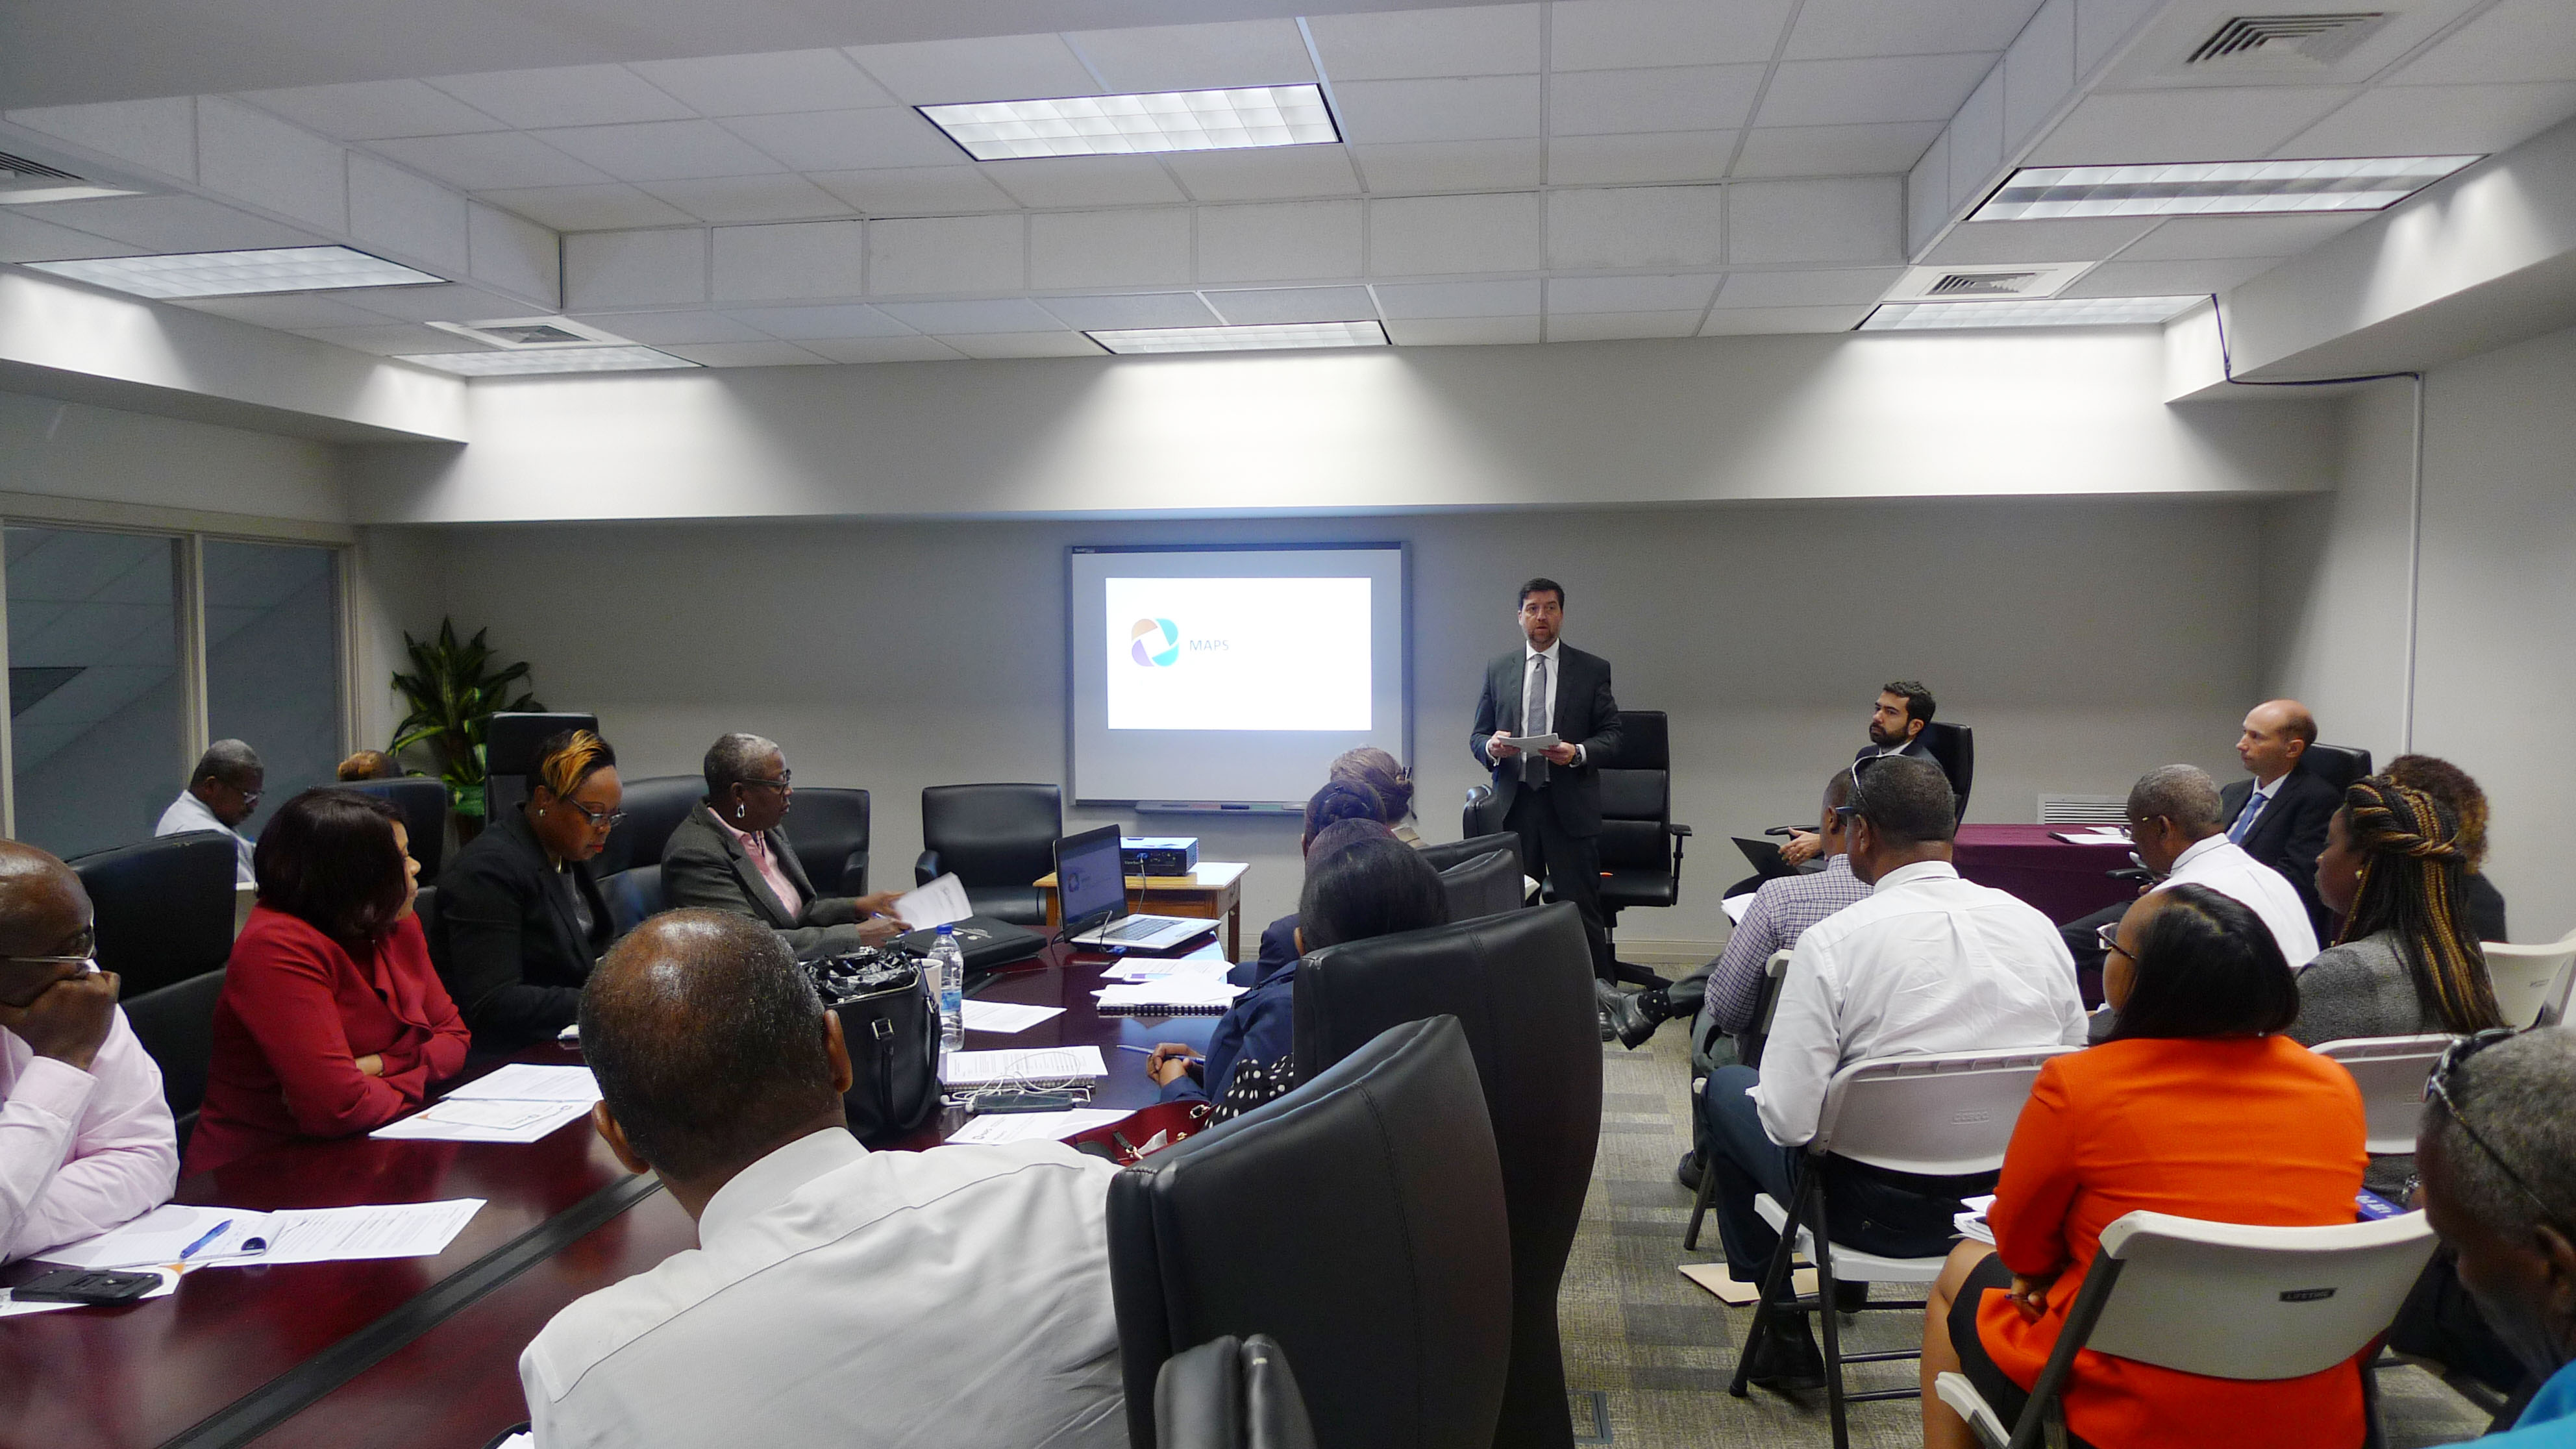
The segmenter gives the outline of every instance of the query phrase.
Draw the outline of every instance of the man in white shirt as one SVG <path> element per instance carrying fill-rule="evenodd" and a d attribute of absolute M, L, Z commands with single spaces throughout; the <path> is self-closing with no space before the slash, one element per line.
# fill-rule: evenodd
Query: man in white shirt
<path fill-rule="evenodd" d="M 1705 1097 L 1722 1240 L 1735 1278 L 1757 1281 L 1778 1239 L 1753 1210 L 1756 1193 L 1788 1203 L 1799 1149 L 1813 1138 L 1828 1084 L 1837 1069 L 1868 1058 L 2085 1043 L 2086 1020 L 2071 961 L 2053 923 L 2009 894 L 1962 880 L 1950 863 L 1955 814 L 1949 781 L 1931 761 L 1887 756 L 1856 763 L 1852 798 L 1844 807 L 1851 870 L 1872 893 L 1804 931 L 1787 966 L 1759 1076 L 1740 1066 L 1723 1067 L 1709 1077 Z M 1933 1256 L 1948 1250 L 1959 1196 L 1988 1190 L 1976 1178 L 1916 1178 L 1829 1158 L 1826 1199 L 1834 1240 L 1887 1256 Z M 1753 1382 L 1801 1387 L 1820 1381 L 1820 1363 L 1802 1314 L 1774 1314 L 1771 1337 L 1754 1347 Z"/>
<path fill-rule="evenodd" d="M 2224 835 L 2220 788 L 2206 772 L 2190 765 L 2170 765 L 2147 773 L 2133 787 L 2126 804 L 2128 827 L 2140 864 L 2158 876 L 2155 891 L 2181 884 L 2202 884 L 2248 907 L 2263 921 L 2293 971 L 2303 967 L 2317 954 L 2318 943 L 2304 903 L 2281 872 L 2258 862 Z"/>
<path fill-rule="evenodd" d="M 163 1097 L 161 1074 L 117 1008 L 118 977 L 95 969 L 91 905 L 75 874 L 52 855 L 18 842 L 0 841 L 0 1262 L 13 1261 L 122 1225 L 169 1199 L 179 1163 L 172 1117 Z"/>
<path fill-rule="evenodd" d="M 1127 1437 L 1106 1243 L 1106 1193 L 1115 1168 L 1053 1142 L 868 1153 L 846 1130 L 842 1100 L 854 1077 L 841 1029 L 775 932 L 736 915 L 694 908 L 653 917 L 610 952 L 584 986 L 580 1038 L 603 1094 L 594 1126 L 626 1166 L 654 1172 L 698 1225 L 699 1247 L 564 1308 L 524 1351 L 519 1366 L 537 1446 L 923 1445 L 1125 1446 Z"/>
<path fill-rule="evenodd" d="M 217 831 L 232 837 L 237 853 L 237 883 L 255 885 L 253 865 L 254 843 L 237 829 L 257 809 L 264 783 L 264 767 L 255 752 L 241 740 L 226 739 L 214 742 L 199 759 L 186 788 L 161 816 L 154 831 L 156 837 L 200 831 Z"/>

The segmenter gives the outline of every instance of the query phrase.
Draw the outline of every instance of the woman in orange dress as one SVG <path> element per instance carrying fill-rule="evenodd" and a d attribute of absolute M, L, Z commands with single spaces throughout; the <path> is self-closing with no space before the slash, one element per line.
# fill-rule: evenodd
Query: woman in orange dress
<path fill-rule="evenodd" d="M 2017 1418 L 2067 1319 L 2105 1227 L 2135 1209 L 2248 1225 L 2313 1226 L 2353 1222 L 2366 1159 L 2364 1103 L 2346 1070 L 2281 1034 L 2298 1016 L 2296 980 L 2261 921 L 2235 900 L 2186 884 L 2146 896 L 2127 913 L 2106 964 L 2105 989 L 2120 1018 L 2110 1041 L 2045 1065 L 2016 1124 L 1989 1215 L 1996 1245 L 1961 1242 L 1929 1296 L 1921 1372 L 1926 1449 L 1974 1449 L 1972 1431 L 1933 1391 L 1940 1371 L 1963 1371 L 2007 1425 Z M 2189 1445 L 2199 1449 L 2351 1449 L 2364 1439 L 2363 1396 L 2356 1362 L 2290 1381 L 2237 1381 L 2195 1375 L 2084 1351 L 2078 1354 L 2063 1398 L 2069 1434 L 2096 1449 Z"/>

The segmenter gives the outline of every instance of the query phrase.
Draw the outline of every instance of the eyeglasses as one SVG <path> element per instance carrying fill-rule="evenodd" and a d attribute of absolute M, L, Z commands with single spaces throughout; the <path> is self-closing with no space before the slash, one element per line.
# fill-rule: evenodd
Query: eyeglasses
<path fill-rule="evenodd" d="M 2450 1091 L 2450 1078 L 2468 1058 L 2485 1049 L 2519 1034 L 2515 1028 L 2492 1028 L 2453 1041 L 2443 1052 L 2426 1084 L 2427 1097 L 2436 1102 L 2522 1193 L 2540 1208 L 2545 1219 L 2555 1225 L 2565 1220 L 2468 1121 Z"/>
<path fill-rule="evenodd" d="M 579 813 L 592 829 L 613 828 L 627 818 L 623 811 L 605 812 L 595 810 L 579 801 L 566 797 L 558 797 L 559 802 Z"/>
<path fill-rule="evenodd" d="M 1873 754 L 1855 758 L 1849 773 L 1851 784 L 1849 798 L 1845 805 L 1834 807 L 1834 813 L 1840 822 L 1846 825 L 1862 810 L 1862 792 L 1865 769 L 1876 764 L 1887 756 Z"/>
<path fill-rule="evenodd" d="M 2128 957 L 2134 962 L 2137 958 L 2119 943 L 2120 924 L 2116 922 L 2108 922 L 2098 926 L 2096 930 L 2097 939 L 2107 953 L 2116 953 Z"/>
<path fill-rule="evenodd" d="M 758 786 L 787 791 L 792 789 L 792 770 L 782 770 L 781 775 L 773 779 L 744 779 L 738 783 L 748 786 Z"/>

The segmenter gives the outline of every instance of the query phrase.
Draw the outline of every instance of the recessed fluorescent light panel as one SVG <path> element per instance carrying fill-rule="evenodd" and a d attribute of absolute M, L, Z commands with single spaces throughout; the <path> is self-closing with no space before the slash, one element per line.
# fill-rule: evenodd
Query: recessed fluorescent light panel
<path fill-rule="evenodd" d="M 1111 352 L 1122 354 L 1358 347 L 1379 347 L 1391 345 L 1381 324 L 1375 320 L 1292 324 L 1148 329 L 1095 330 L 1086 334 Z"/>
<path fill-rule="evenodd" d="M 1860 325 L 1859 330 L 1919 330 L 2053 326 L 2156 325 L 2207 299 L 2204 295 L 2123 298 L 2059 298 L 1943 303 L 1895 303 L 1879 305 Z"/>
<path fill-rule="evenodd" d="M 1969 219 L 1977 222 L 2084 217 L 2217 215 L 2250 213 L 2373 210 L 2384 208 L 2476 161 L 2478 156 L 2423 157 L 2028 168 L 2019 169 Z"/>
<path fill-rule="evenodd" d="M 631 345 L 515 351 L 471 352 L 403 356 L 397 359 L 464 376 L 555 374 L 693 368 L 701 364 L 648 347 Z"/>
<path fill-rule="evenodd" d="M 447 280 L 340 245 L 26 263 L 32 269 L 148 298 L 184 299 L 291 292 L 442 284 Z"/>
<path fill-rule="evenodd" d="M 919 110 L 977 160 L 1229 149 L 1335 143 L 1341 138 L 1318 85 L 1300 85 L 922 106 Z"/>

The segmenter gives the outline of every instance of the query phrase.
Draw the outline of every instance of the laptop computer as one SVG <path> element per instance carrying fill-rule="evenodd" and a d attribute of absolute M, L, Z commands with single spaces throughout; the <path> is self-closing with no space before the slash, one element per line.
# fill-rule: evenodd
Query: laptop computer
<path fill-rule="evenodd" d="M 1161 950 L 1214 930 L 1220 922 L 1210 919 L 1128 914 L 1121 843 L 1122 827 L 1110 825 L 1059 839 L 1054 846 L 1061 918 L 1067 939 L 1077 945 Z"/>

